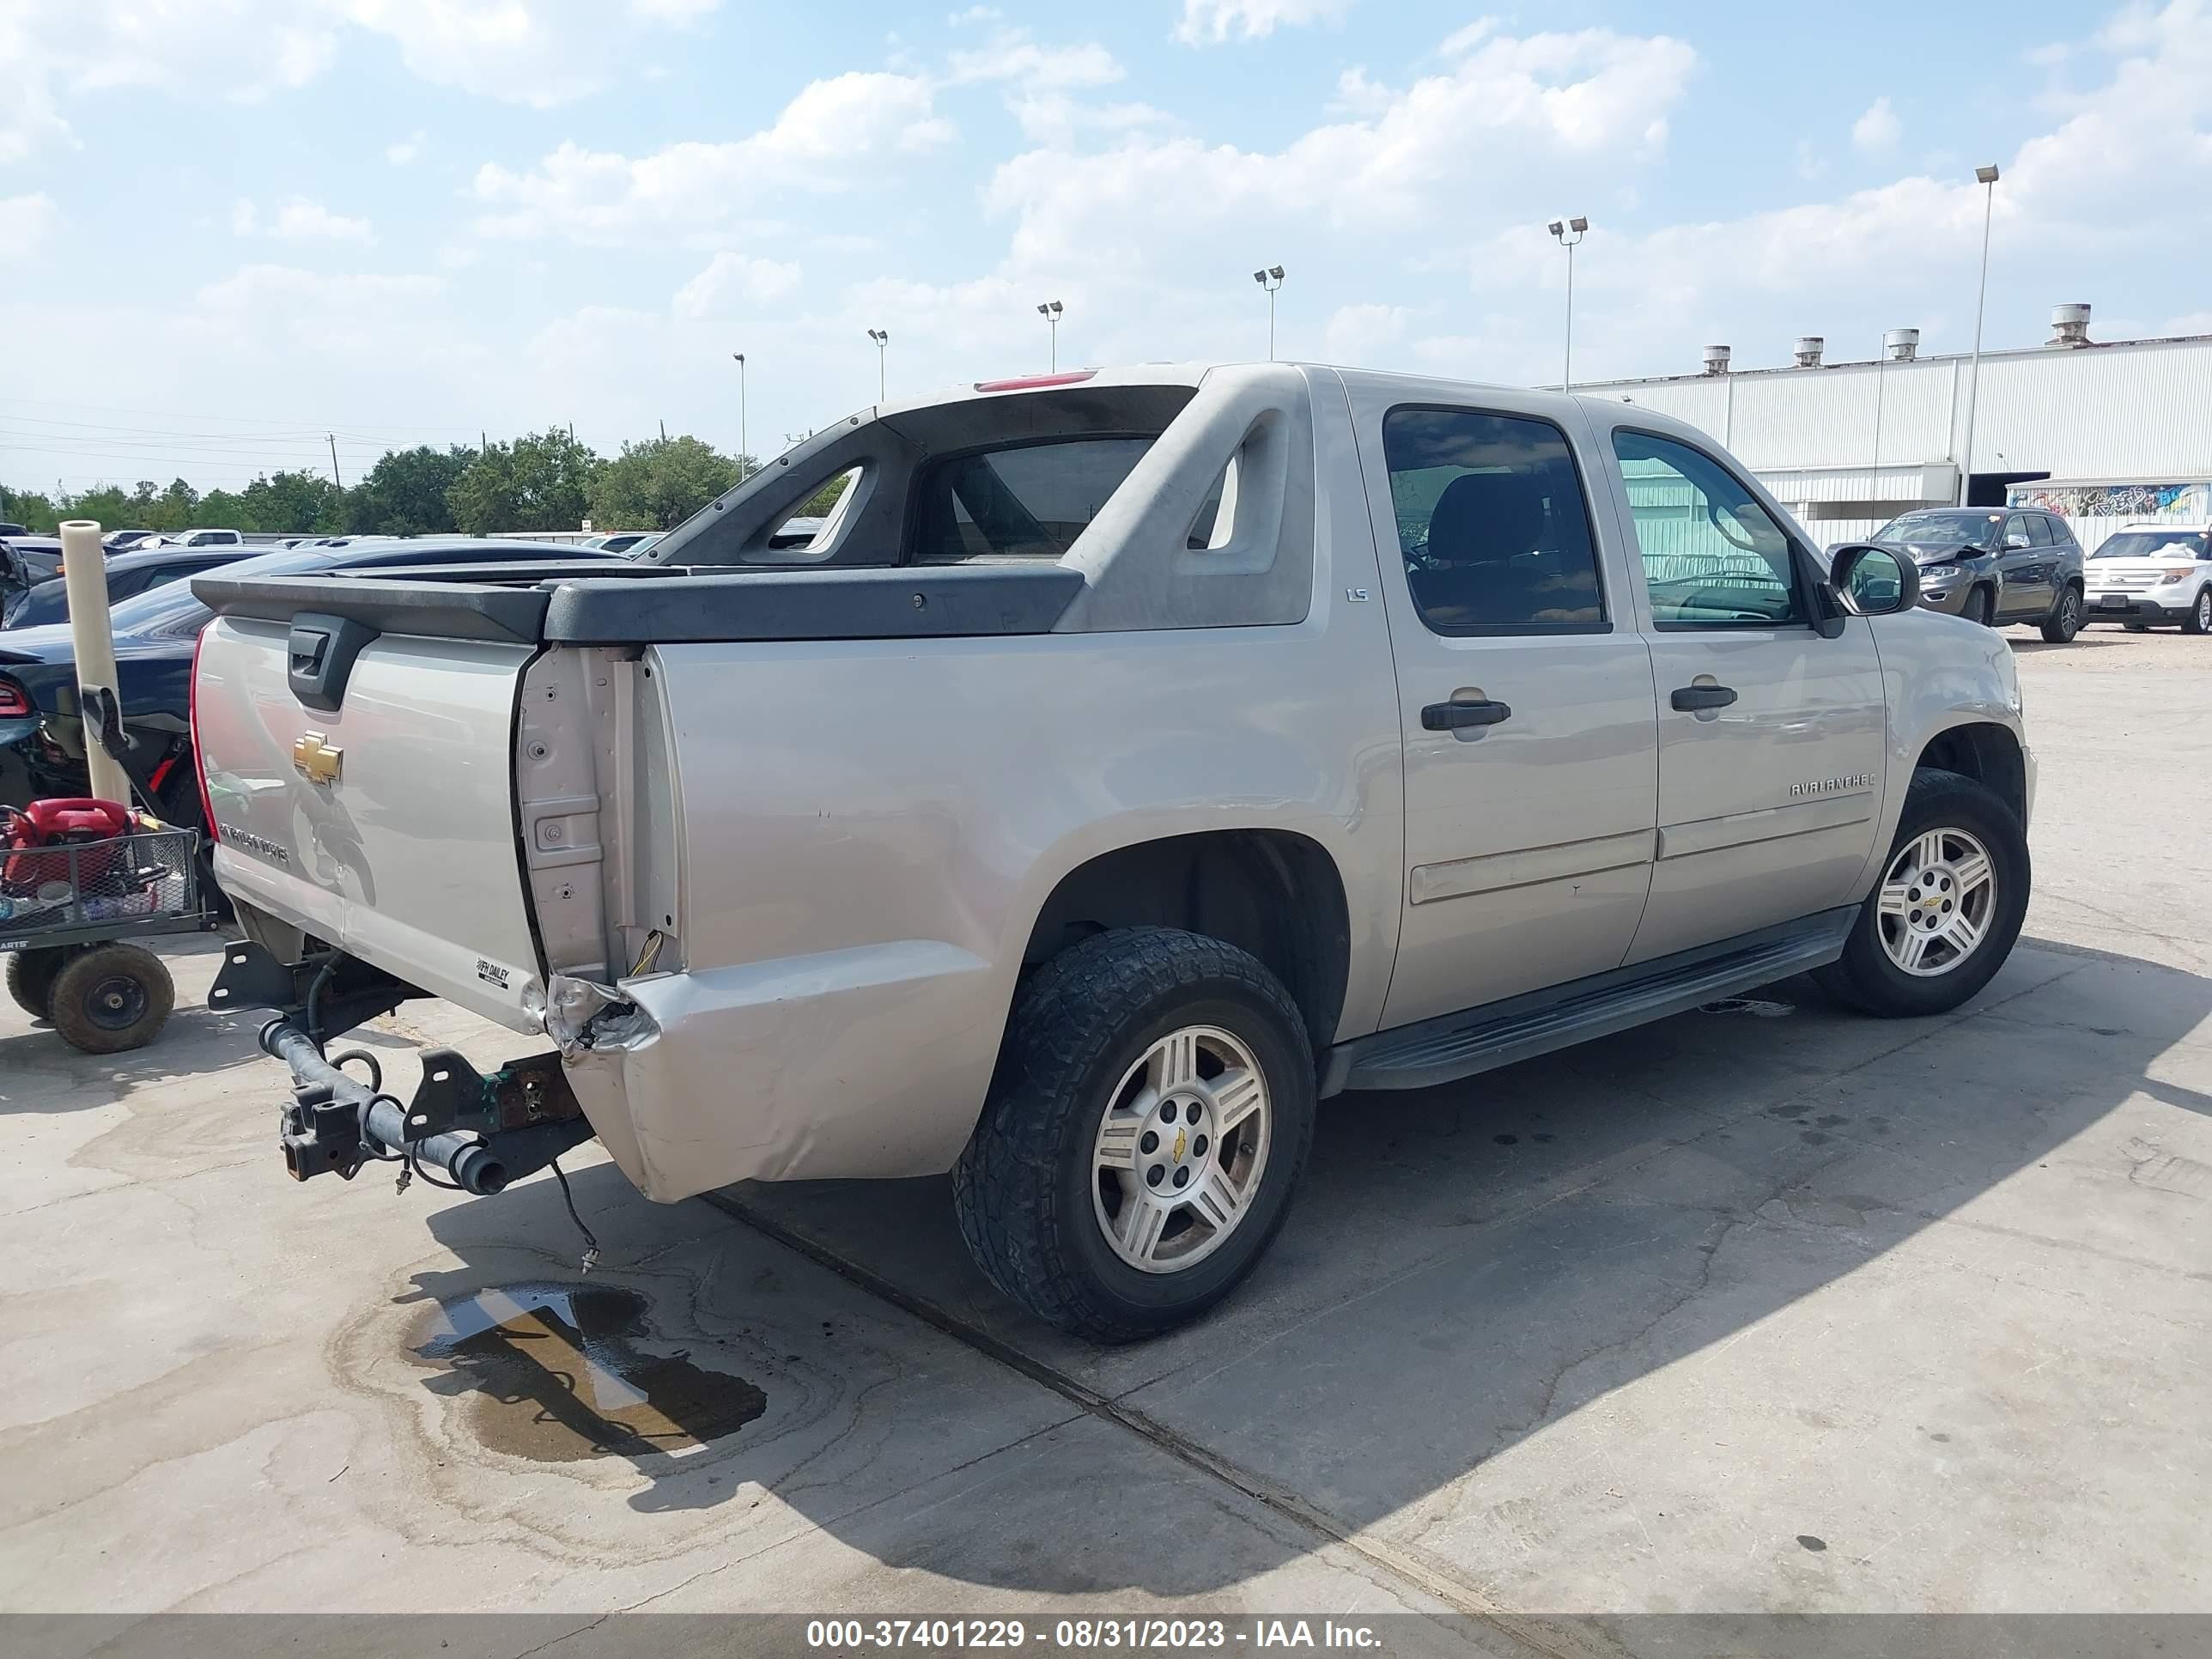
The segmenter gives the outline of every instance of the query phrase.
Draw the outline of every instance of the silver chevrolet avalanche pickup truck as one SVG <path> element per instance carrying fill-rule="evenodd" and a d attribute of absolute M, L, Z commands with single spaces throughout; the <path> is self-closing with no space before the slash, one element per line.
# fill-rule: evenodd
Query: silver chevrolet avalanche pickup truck
<path fill-rule="evenodd" d="M 739 1181 L 951 1175 L 960 1228 L 984 1273 L 1040 1319 L 1102 1341 L 1136 1339 L 1193 1316 L 1237 1285 L 1283 1224 L 1324 1096 L 1429 1087 L 1810 970 L 1841 1000 L 1878 1016 L 1934 1014 L 1980 990 L 2013 948 L 2028 897 L 2033 769 L 2009 650 L 1991 631 L 1919 609 L 1911 561 L 1869 545 L 1819 558 L 1784 510 L 1701 431 L 1617 402 L 1325 368 L 1274 364 L 1059 374 L 866 410 L 781 457 L 628 565 L 196 580 L 216 611 L 197 663 L 193 714 L 217 872 L 245 929 L 213 993 L 218 1006 L 274 1008 L 262 1042 L 294 1073 L 280 1139 L 298 1178 L 380 1161 L 488 1194 L 593 1135 L 647 1198 L 668 1202 Z M 438 1050 L 410 1089 L 329 1044 L 349 1028 L 411 996 L 438 995 L 537 1039 L 544 1052 L 488 1069 Z M 801 546 L 780 532 L 811 495 L 844 477 L 836 509 Z"/>

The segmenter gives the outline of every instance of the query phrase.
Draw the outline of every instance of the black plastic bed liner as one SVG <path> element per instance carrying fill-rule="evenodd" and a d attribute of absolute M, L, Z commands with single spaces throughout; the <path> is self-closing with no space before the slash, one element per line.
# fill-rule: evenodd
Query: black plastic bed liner
<path fill-rule="evenodd" d="M 595 561 L 572 564 L 422 567 L 399 577 L 378 573 L 248 578 L 213 574 L 191 579 L 192 592 L 218 614 L 289 623 L 299 614 L 348 619 L 384 634 L 530 644 L 611 645 L 1005 635 L 1048 633 L 1084 586 L 1083 574 L 1055 564 L 725 569 L 640 565 L 616 567 Z"/>

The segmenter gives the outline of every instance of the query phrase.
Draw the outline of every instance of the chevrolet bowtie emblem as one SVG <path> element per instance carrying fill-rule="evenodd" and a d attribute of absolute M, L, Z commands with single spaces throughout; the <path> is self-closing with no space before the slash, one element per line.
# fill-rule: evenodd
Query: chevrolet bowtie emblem
<path fill-rule="evenodd" d="M 327 784 L 337 782 L 342 769 L 343 750 L 329 744 L 324 733 L 310 731 L 302 733 L 295 742 L 292 753 L 293 764 L 301 775 L 314 783 Z"/>
<path fill-rule="evenodd" d="M 1173 1148 L 1173 1157 L 1178 1163 L 1183 1158 L 1186 1145 L 1186 1132 L 1178 1127 Z"/>

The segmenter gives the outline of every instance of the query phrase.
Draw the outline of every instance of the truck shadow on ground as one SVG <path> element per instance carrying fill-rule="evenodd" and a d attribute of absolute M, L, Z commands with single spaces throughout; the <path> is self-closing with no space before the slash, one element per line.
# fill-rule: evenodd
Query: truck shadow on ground
<path fill-rule="evenodd" d="M 2212 1016 L 2212 979 L 2122 957 L 2025 951 L 1968 1010 L 1941 1020 L 1881 1023 L 1842 1013 L 1804 981 L 1442 1090 L 1327 1102 L 1297 1208 L 1270 1255 L 1240 1293 L 1193 1328 L 1127 1349 L 1094 1348 L 1030 1322 L 981 1282 L 959 1247 L 945 1181 L 738 1188 L 716 1201 L 860 1288 L 934 1328 L 916 1342 L 979 1347 L 1060 1394 L 1057 1430 L 1006 1430 L 997 1453 L 958 1458 L 959 1481 L 924 1504 L 883 1501 L 753 1439 L 778 1424 L 780 1382 L 709 1348 L 759 1341 L 742 1296 L 692 1304 L 655 1340 L 661 1304 L 531 1308 L 426 1380 L 449 1397 L 486 1396 L 551 1420 L 591 1455 L 626 1455 L 653 1484 L 629 1499 L 635 1510 L 707 1508 L 759 1480 L 813 1523 L 886 1565 L 1018 1591 L 1210 1594 L 1330 1545 L 1331 1534 L 1383 1536 L 1431 1569 L 1473 1584 L 1497 1542 L 1496 1494 L 1454 1502 L 1465 1479 L 1541 1432 L 1692 1358 L 1733 1397 L 1765 1386 L 1741 1340 L 1770 1318 L 1913 1245 L 1919 1291 L 1889 1293 L 1884 1316 L 1912 1322 L 1916 1341 L 1959 1356 L 1960 1374 L 1922 1404 L 1864 1399 L 1888 1384 L 1857 1337 L 1798 1360 L 1836 1379 L 1821 1398 L 1778 1402 L 1799 1444 L 1814 1460 L 1867 1455 L 1866 1410 L 1923 1411 L 1916 1426 L 1951 1456 L 1983 1425 L 1947 1419 L 1993 1332 L 1959 1328 L 2008 1271 L 2023 1285 L 2093 1261 L 2100 1296 L 2154 1302 L 2173 1256 L 2142 1190 L 2208 1164 L 2204 1049 L 2177 1048 Z M 421 1282 L 435 1296 L 497 1280 L 492 1234 L 563 1255 L 574 1235 L 556 1187 L 539 1181 L 506 1194 L 495 1228 L 478 1206 L 454 1206 L 432 1225 L 469 1266 Z M 917 1416 L 890 1382 L 855 1374 L 850 1393 L 883 1392 L 884 1432 L 951 1441 L 966 1408 L 939 1387 Z M 575 1177 L 578 1203 L 612 1246 L 649 1206 L 605 1165 Z M 620 1343 L 648 1356 L 678 1349 L 691 1371 L 655 1391 L 629 1374 L 604 1397 L 579 1382 Z M 1540 1524 L 1538 1551 L 1579 1547 L 1604 1497 L 1578 1490 Z M 712 1226 L 653 1261 L 696 1276 L 735 1243 Z M 1756 1491 L 1770 1468 L 1747 1447 L 1728 1476 Z M 1826 1524 L 1808 1515 L 1778 1545 L 1794 1553 Z M 678 1440 L 706 1446 L 712 1457 L 671 1457 Z"/>

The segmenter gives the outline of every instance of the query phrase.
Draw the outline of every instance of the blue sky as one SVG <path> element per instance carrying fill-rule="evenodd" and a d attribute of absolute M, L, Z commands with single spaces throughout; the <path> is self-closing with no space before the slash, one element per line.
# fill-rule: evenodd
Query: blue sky
<path fill-rule="evenodd" d="M 1061 362 L 1263 356 L 1267 312 L 1251 269 L 1281 263 L 1280 355 L 1525 384 L 1558 376 L 1565 262 L 1543 222 L 1579 211 L 1594 222 L 1577 262 L 1577 378 L 1692 371 L 1705 343 L 1729 342 L 1741 367 L 1784 362 L 1797 334 L 1825 334 L 1832 360 L 1872 356 L 1884 327 L 1918 325 L 1931 353 L 1969 343 L 1983 207 L 1972 166 L 1999 162 L 1988 343 L 2034 343 L 2057 301 L 2092 301 L 2098 338 L 2212 328 L 2212 2 L 2112 8 L 1556 4 L 1527 14 L 1394 0 L 1128 0 L 1112 7 L 745 6 L 731 0 L 20 0 L 0 12 L 0 480 L 35 487 L 150 477 L 238 486 L 259 466 L 326 463 L 330 430 L 349 483 L 383 446 L 568 422 L 603 450 L 666 426 L 737 446 L 737 349 L 749 356 L 749 438 L 760 453 L 872 399 L 877 365 L 866 328 L 887 329 L 892 394 L 1044 366 L 1043 299 L 1062 300 Z"/>

